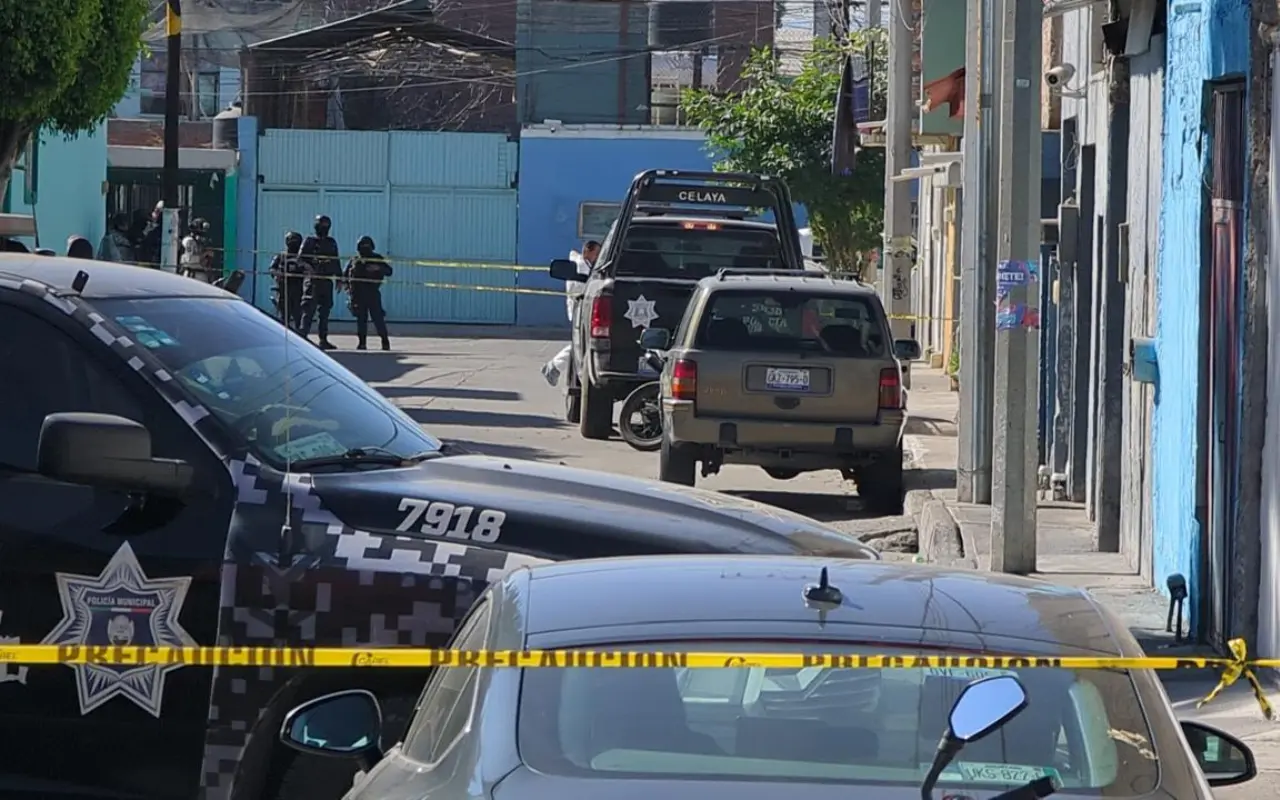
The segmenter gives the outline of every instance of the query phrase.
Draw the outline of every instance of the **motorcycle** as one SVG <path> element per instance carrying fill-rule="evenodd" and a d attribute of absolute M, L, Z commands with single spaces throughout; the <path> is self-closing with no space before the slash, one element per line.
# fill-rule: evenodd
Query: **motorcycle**
<path fill-rule="evenodd" d="M 638 370 L 641 375 L 650 376 L 656 378 L 635 388 L 625 399 L 620 408 L 618 426 L 621 437 L 634 449 L 644 452 L 652 452 L 660 449 L 663 431 L 660 392 L 660 382 L 656 379 L 661 373 L 665 360 L 665 348 L 648 347 L 639 359 Z M 642 346 L 655 342 L 656 336 L 641 337 Z"/>

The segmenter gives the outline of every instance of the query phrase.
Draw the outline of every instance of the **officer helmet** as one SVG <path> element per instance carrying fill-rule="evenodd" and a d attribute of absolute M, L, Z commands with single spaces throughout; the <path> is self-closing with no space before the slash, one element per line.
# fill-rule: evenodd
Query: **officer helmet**
<path fill-rule="evenodd" d="M 371 236 L 364 235 L 357 241 L 357 250 L 362 251 L 367 250 L 372 252 L 375 248 L 375 243 Z"/>
<path fill-rule="evenodd" d="M 299 232 L 293 231 L 289 231 L 284 238 L 287 245 L 301 245 L 303 238 Z"/>

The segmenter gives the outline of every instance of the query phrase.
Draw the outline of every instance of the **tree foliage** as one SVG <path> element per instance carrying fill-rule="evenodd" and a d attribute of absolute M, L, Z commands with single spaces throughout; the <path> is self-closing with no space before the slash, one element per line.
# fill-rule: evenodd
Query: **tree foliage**
<path fill-rule="evenodd" d="M 128 88 L 131 70 L 140 50 L 140 41 L 149 7 L 148 0 L 27 0 L 0 2 L 0 94 L 0 198 L 5 192 L 14 164 L 30 136 L 44 127 L 71 136 L 103 121 Z"/>
<path fill-rule="evenodd" d="M 754 52 L 744 71 L 746 89 L 736 94 L 720 94 L 707 90 L 688 90 L 680 103 L 689 121 L 706 132 L 720 170 L 765 173 L 786 180 L 796 200 L 806 206 L 817 241 L 821 244 L 833 269 L 860 272 L 860 254 L 880 248 L 883 228 L 884 158 L 882 149 L 864 149 L 858 155 L 857 167 L 852 175 L 838 176 L 831 173 L 832 134 L 843 60 L 849 52 L 867 57 L 872 71 L 871 119 L 884 119 L 886 42 L 883 30 L 854 32 L 847 44 L 818 39 L 812 52 L 805 55 L 798 75 L 784 75 L 775 54 L 767 48 Z"/>

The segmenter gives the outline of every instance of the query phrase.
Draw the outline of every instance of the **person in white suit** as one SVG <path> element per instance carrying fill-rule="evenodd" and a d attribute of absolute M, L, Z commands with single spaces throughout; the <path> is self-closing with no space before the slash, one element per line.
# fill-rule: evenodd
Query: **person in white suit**
<path fill-rule="evenodd" d="M 589 240 L 584 244 L 582 254 L 572 250 L 568 256 L 577 266 L 579 274 L 583 277 L 583 282 L 566 281 L 566 311 L 571 327 L 573 323 L 575 310 L 585 289 L 585 279 L 590 273 L 599 254 L 601 244 L 594 240 Z M 566 345 L 542 367 L 542 375 L 550 385 L 556 386 L 562 374 L 568 370 L 572 351 L 572 343 Z"/>

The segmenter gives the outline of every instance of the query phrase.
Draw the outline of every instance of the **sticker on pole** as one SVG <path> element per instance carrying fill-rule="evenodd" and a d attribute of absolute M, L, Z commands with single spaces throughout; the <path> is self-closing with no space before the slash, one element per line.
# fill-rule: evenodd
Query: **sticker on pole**
<path fill-rule="evenodd" d="M 1014 288 L 1027 287 L 1027 296 L 1032 296 L 1032 287 L 1039 282 L 1039 269 L 1037 261 L 1021 261 L 1009 260 L 999 262 L 996 279 L 996 327 L 998 331 L 1039 328 L 1040 320 L 1038 310 L 1025 303 L 1015 302 L 1011 295 Z"/>

